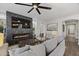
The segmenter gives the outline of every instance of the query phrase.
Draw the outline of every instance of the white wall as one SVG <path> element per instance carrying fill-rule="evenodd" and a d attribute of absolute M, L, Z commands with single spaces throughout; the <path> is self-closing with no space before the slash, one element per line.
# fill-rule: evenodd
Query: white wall
<path fill-rule="evenodd" d="M 58 25 L 58 34 L 56 35 L 59 35 L 63 32 L 62 27 L 63 22 L 62 19 L 58 18 L 60 19 L 55 19 L 52 21 L 51 19 L 51 23 L 48 24 L 57 23 Z"/>
<path fill-rule="evenodd" d="M 67 16 L 60 18 L 52 20 L 51 19 L 51 23 L 55 23 L 58 22 L 58 34 L 60 35 L 62 32 L 62 26 L 64 22 L 64 21 L 69 20 L 73 20 L 71 19 L 78 20 L 79 20 L 79 14 L 75 14 L 77 15 Z M 78 31 L 76 31 L 76 38 L 79 38 L 79 25 L 77 25 L 78 29 L 77 27 Z M 66 37 L 66 31 L 65 31 L 64 35 L 65 34 Z M 78 22 L 78 24 L 79 24 L 79 23 Z M 66 27 L 65 29 L 66 30 Z"/>
<path fill-rule="evenodd" d="M 57 19 L 58 21 L 58 32 L 59 34 L 62 33 L 62 25 L 64 21 L 69 20 L 73 20 L 71 19 L 78 20 L 79 20 L 79 14 L 75 15 L 69 16 L 68 17 L 64 17 Z M 78 39 L 78 46 L 79 44 L 79 22 L 78 22 L 76 34 L 76 38 Z M 66 35 L 66 31 L 64 34 Z M 66 30 L 66 29 L 65 28 L 65 30 Z"/>
<path fill-rule="evenodd" d="M 46 29 L 46 25 L 42 23 L 43 22 L 36 18 L 33 18 L 35 28 L 35 32 L 36 36 L 39 36 L 40 33 L 46 33 L 47 27 Z"/>

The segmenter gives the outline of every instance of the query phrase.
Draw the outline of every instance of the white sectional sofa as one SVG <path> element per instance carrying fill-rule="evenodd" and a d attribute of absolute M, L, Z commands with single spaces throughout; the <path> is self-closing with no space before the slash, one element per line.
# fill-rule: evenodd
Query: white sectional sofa
<path fill-rule="evenodd" d="M 50 38 L 50 39 L 46 41 L 41 44 L 35 45 L 33 46 L 27 45 L 24 47 L 20 48 L 16 48 L 8 50 L 9 51 L 9 55 L 12 56 L 63 56 L 65 51 L 65 42 L 64 35 L 62 34 L 60 35 L 56 38 L 52 39 L 54 38 Z"/>
<path fill-rule="evenodd" d="M 64 44 L 65 40 L 63 40 L 57 47 L 56 49 L 49 54 L 49 56 L 63 56 L 65 51 L 65 42 Z"/>

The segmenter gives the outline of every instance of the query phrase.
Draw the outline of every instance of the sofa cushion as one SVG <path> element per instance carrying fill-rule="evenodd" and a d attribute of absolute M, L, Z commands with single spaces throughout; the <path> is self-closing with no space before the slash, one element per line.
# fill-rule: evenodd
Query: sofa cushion
<path fill-rule="evenodd" d="M 38 56 L 46 56 L 45 47 L 43 44 L 38 44 L 40 45 L 30 46 L 30 50 Z"/>
<path fill-rule="evenodd" d="M 65 40 L 63 40 L 56 48 L 56 49 L 49 54 L 49 56 L 63 56 L 65 51 Z"/>
<path fill-rule="evenodd" d="M 51 39 L 46 41 L 45 40 L 44 44 L 46 48 L 46 53 L 48 54 L 53 50 L 54 50 L 57 45 L 57 40 L 55 39 Z"/>
<path fill-rule="evenodd" d="M 7 51 L 9 51 L 9 55 L 12 56 L 22 53 L 30 49 L 30 46 L 28 45 L 25 46 L 20 48 L 16 48 L 9 50 Z"/>
<path fill-rule="evenodd" d="M 65 40 L 63 40 L 60 44 L 60 46 L 59 44 L 60 50 L 59 49 L 58 53 L 59 51 L 58 56 L 63 56 L 65 51 Z"/>
<path fill-rule="evenodd" d="M 33 51 L 29 50 L 28 50 L 24 52 L 19 54 L 16 54 L 16 56 L 37 56 Z"/>

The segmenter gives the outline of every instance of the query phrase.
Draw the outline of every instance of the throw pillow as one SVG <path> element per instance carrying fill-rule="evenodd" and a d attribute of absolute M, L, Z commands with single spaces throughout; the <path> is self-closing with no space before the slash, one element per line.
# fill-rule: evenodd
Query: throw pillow
<path fill-rule="evenodd" d="M 12 56 L 22 53 L 28 50 L 29 50 L 30 46 L 28 45 L 25 46 L 20 48 L 18 48 L 12 49 L 7 51 L 9 51 L 9 55 Z"/>

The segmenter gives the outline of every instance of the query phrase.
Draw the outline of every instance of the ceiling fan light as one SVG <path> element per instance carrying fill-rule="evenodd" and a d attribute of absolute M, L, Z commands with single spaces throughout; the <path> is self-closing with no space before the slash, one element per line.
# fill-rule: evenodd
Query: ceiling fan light
<path fill-rule="evenodd" d="M 35 5 L 32 7 L 37 8 L 37 6 Z"/>

